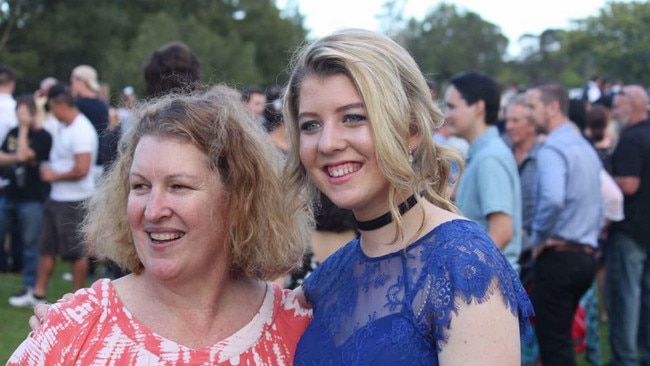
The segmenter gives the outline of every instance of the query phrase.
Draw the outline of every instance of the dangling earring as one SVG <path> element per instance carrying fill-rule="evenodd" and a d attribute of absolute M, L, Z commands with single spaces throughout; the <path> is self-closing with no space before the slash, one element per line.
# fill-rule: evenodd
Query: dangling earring
<path fill-rule="evenodd" d="M 409 149 L 408 161 L 409 163 L 412 167 L 414 160 L 413 151 L 410 147 Z"/>

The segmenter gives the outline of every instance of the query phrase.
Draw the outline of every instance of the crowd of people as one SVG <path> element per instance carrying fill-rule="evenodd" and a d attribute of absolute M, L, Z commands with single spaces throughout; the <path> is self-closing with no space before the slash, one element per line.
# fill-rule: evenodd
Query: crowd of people
<path fill-rule="evenodd" d="M 384 34 L 348 28 L 305 45 L 295 53 L 288 85 L 250 86 L 238 91 L 222 85 L 200 85 L 200 60 L 183 42 L 170 42 L 154 51 L 144 66 L 145 94 L 138 102 L 131 87 L 123 89 L 119 107 L 102 100 L 98 72 L 87 64 L 72 69 L 69 84 L 45 77 L 38 92 L 13 99 L 14 77 L 10 67 L 0 66 L 1 150 L 0 235 L 9 238 L 0 252 L 0 270 L 22 272 L 23 288 L 8 300 L 12 306 L 36 307 L 35 330 L 9 359 L 9 364 L 39 364 L 51 360 L 83 362 L 249 364 L 576 365 L 575 318 L 588 296 L 601 321 L 608 321 L 612 365 L 650 365 L 650 125 L 648 91 L 632 83 L 607 91 L 592 77 L 580 100 L 570 100 L 567 88 L 553 79 L 503 90 L 493 77 L 477 71 L 464 71 L 445 81 L 442 93 L 424 76 L 408 52 Z M 65 302 L 45 306 L 48 285 L 57 259 L 72 261 L 72 294 Z M 108 270 L 88 288 L 84 288 L 95 262 Z"/>

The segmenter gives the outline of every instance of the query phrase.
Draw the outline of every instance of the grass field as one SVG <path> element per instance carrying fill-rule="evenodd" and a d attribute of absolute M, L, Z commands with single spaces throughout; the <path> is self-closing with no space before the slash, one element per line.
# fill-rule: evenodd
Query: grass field
<path fill-rule="evenodd" d="M 30 331 L 28 323 L 28 319 L 33 314 L 32 309 L 22 309 L 11 307 L 8 303 L 8 298 L 20 288 L 22 284 L 22 280 L 21 276 L 13 274 L 0 274 L 0 365 L 4 365 L 10 356 L 17 347 L 25 338 Z M 50 302 L 54 302 L 64 294 L 71 291 L 71 282 L 63 281 L 62 274 L 70 271 L 70 263 L 58 261 L 57 267 L 50 283 L 47 299 Z M 603 361 L 609 360 L 609 347 L 606 340 L 606 324 L 601 324 L 601 350 L 603 357 Z M 583 355 L 578 355 L 578 365 L 583 366 L 591 365 L 585 360 Z M 88 286 L 92 283 L 88 280 L 87 284 Z"/>
<path fill-rule="evenodd" d="M 9 305 L 8 298 L 21 288 L 22 284 L 22 276 L 14 274 L 0 274 L 0 365 L 4 365 L 13 352 L 26 337 L 30 330 L 28 323 L 28 319 L 33 313 L 32 309 L 20 308 L 15 308 Z M 58 261 L 54 274 L 51 279 L 48 291 L 47 298 L 48 302 L 54 302 L 64 294 L 68 292 L 72 292 L 71 282 L 63 281 L 62 274 L 66 272 L 70 272 L 70 263 Z M 91 284 L 90 280 L 87 285 Z"/>

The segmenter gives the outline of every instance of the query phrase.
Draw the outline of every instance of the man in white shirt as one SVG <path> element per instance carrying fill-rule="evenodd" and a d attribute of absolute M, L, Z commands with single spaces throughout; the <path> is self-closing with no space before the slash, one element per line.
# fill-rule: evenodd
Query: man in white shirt
<path fill-rule="evenodd" d="M 4 65 L 0 65 L 0 143 L 5 140 L 7 134 L 10 130 L 18 125 L 18 122 L 15 111 L 16 106 L 16 102 L 13 96 L 15 88 L 15 76 L 12 69 Z"/>

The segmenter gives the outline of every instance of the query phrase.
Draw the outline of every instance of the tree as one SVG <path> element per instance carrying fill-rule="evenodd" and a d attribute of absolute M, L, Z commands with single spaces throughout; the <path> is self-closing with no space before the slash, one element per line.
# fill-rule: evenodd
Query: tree
<path fill-rule="evenodd" d="M 499 74 L 504 66 L 503 56 L 505 55 L 508 41 L 497 26 L 484 20 L 474 12 L 461 12 L 453 5 L 443 3 L 428 13 L 422 21 L 411 19 L 404 30 L 396 37 L 411 53 L 420 66 L 424 73 L 430 77 L 442 80 L 448 80 L 454 73 L 470 70 L 480 71 L 495 76 Z"/>
<path fill-rule="evenodd" d="M 292 50 L 303 41 L 306 34 L 300 14 L 296 11 L 281 14 L 272 0 L 141 0 L 137 1 L 119 0 L 24 0 L 0 1 L 0 47 L 2 37 L 7 39 L 5 49 L 0 48 L 3 62 L 10 64 L 16 70 L 19 91 L 33 91 L 44 76 L 54 76 L 66 82 L 73 67 L 84 62 L 98 69 L 100 79 L 119 89 L 126 85 L 134 85 L 137 90 L 142 90 L 142 64 L 151 52 L 164 43 L 174 40 L 185 41 L 201 58 L 204 83 L 226 82 L 235 87 L 250 83 L 266 84 L 283 82 L 288 78 L 284 72 Z"/>
<path fill-rule="evenodd" d="M 650 60 L 650 34 L 647 30 L 650 19 L 650 2 L 609 2 L 597 15 L 576 22 L 577 29 L 567 32 L 562 51 L 571 61 L 573 67 L 584 71 L 584 75 L 598 74 L 604 76 L 620 77 L 627 82 L 650 84 L 650 75 L 647 71 Z"/>

